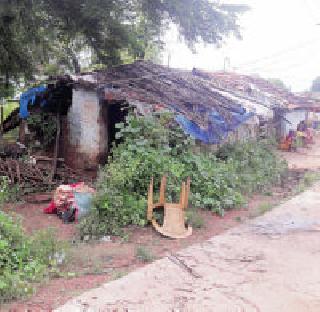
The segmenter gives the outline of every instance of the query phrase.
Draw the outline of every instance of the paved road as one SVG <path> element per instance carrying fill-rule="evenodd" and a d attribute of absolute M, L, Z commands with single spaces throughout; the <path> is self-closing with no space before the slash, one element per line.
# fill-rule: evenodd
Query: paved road
<path fill-rule="evenodd" d="M 120 279 L 106 284 L 99 288 L 87 292 L 56 310 L 60 312 L 95 311 L 118 311 L 165 312 L 169 311 L 184 312 L 200 312 L 204 311 L 223 312 L 257 311 L 268 312 L 320 312 L 320 183 L 310 190 L 279 206 L 267 214 L 202 243 L 188 248 L 155 262 Z"/>

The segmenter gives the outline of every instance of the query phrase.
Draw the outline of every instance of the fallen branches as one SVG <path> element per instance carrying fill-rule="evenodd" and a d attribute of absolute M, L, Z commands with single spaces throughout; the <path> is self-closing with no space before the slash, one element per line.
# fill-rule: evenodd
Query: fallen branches
<path fill-rule="evenodd" d="M 12 159 L 0 159 L 0 176 L 4 176 L 8 178 L 10 184 L 18 184 L 20 189 L 24 194 L 44 190 L 50 190 L 58 185 L 72 183 L 80 181 L 91 182 L 82 172 L 76 171 L 62 163 L 57 168 L 54 178 L 51 181 L 51 175 L 52 167 L 49 162 L 29 163 L 25 161 Z"/>

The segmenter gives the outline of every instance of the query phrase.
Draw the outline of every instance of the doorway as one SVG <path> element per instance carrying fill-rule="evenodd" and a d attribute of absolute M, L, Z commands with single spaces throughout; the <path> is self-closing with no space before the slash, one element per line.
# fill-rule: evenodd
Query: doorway
<path fill-rule="evenodd" d="M 126 121 L 125 120 L 125 119 L 128 114 L 129 105 L 125 102 L 121 102 L 123 103 L 118 103 L 107 105 L 107 121 L 108 128 L 107 126 L 108 136 L 108 154 L 110 154 L 112 148 L 113 142 L 119 143 L 119 140 L 116 139 L 116 134 L 119 130 L 116 128 L 116 124 Z"/>

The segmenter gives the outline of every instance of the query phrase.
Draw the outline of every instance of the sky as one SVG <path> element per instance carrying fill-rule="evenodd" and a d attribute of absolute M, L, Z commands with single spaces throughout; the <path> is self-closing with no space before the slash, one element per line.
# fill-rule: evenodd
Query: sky
<path fill-rule="evenodd" d="M 242 41 L 231 37 L 226 39 L 222 48 L 200 45 L 196 47 L 198 53 L 194 54 L 179 40 L 177 31 L 173 26 L 166 36 L 166 47 L 163 56 L 163 62 L 171 67 L 190 69 L 194 67 L 215 71 L 224 69 L 246 74 L 257 74 L 265 78 L 279 78 L 294 91 L 298 92 L 309 90 L 314 78 L 320 75 L 320 0 L 223 0 L 227 3 L 240 3 L 249 5 L 252 10 L 243 14 L 240 20 Z"/>

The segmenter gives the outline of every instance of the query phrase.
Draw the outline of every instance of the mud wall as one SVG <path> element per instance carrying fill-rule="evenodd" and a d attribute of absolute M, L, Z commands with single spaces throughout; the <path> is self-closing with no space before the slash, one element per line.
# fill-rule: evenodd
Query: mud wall
<path fill-rule="evenodd" d="M 106 120 L 103 116 L 102 106 L 100 105 L 96 91 L 91 91 L 80 89 L 73 89 L 73 95 L 72 104 L 64 121 L 62 126 L 63 130 L 62 145 L 62 155 L 65 159 L 66 163 L 74 168 L 94 170 L 96 169 L 107 148 L 107 129 Z"/>

